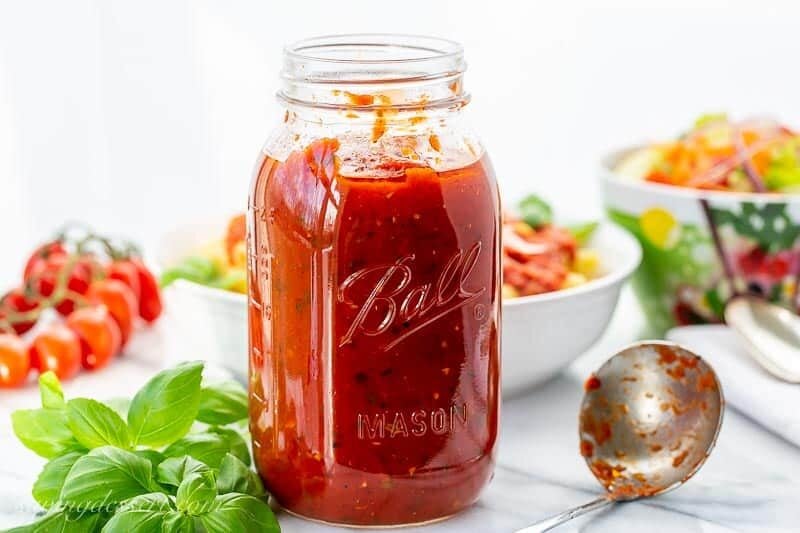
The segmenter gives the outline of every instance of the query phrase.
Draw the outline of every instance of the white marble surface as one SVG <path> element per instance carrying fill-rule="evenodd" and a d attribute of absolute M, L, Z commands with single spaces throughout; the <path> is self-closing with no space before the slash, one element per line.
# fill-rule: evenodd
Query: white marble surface
<path fill-rule="evenodd" d="M 563 376 L 544 386 L 504 402 L 500 448 L 495 478 L 475 507 L 448 521 L 408 531 L 451 533 L 468 531 L 475 533 L 509 532 L 557 512 L 592 499 L 600 489 L 577 451 L 577 412 L 582 393 L 582 378 L 612 351 L 634 338 L 638 325 L 630 294 L 626 294 L 609 331 L 599 345 L 578 360 Z M 624 533 L 631 532 L 792 532 L 800 529 L 800 449 L 777 437 L 729 407 L 716 449 L 702 470 L 681 489 L 649 501 L 622 504 L 564 525 L 559 531 L 570 532 Z M 161 366 L 172 364 L 178 356 L 191 358 L 193 354 L 181 353 L 181 339 L 171 338 L 168 316 L 157 328 L 134 339 L 127 356 L 97 375 L 82 375 L 67 385 L 66 394 L 105 397 L 130 394 Z M 0 394 L 0 529 L 28 521 L 38 509 L 30 494 L 30 487 L 43 462 L 15 441 L 7 418 L 11 409 L 34 405 L 38 399 L 34 389 Z M 284 533 L 310 533 L 339 531 L 281 514 L 279 518 Z"/>

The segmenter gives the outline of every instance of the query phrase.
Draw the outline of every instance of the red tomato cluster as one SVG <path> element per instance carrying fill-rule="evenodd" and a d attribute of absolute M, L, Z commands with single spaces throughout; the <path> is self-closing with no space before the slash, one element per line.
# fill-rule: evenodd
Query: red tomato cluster
<path fill-rule="evenodd" d="M 158 284 L 155 278 L 139 258 L 127 252 L 118 252 L 104 239 L 106 255 L 85 251 L 62 240 L 55 240 L 36 249 L 25 264 L 22 285 L 6 293 L 0 300 L 0 389 L 24 385 L 31 368 L 41 372 L 52 371 L 62 380 L 71 378 L 81 369 L 94 370 L 104 366 L 121 351 L 139 321 L 152 322 L 161 314 L 162 307 Z M 21 337 L 35 325 L 42 311 L 53 307 L 65 320 L 47 325 L 28 340 Z"/>

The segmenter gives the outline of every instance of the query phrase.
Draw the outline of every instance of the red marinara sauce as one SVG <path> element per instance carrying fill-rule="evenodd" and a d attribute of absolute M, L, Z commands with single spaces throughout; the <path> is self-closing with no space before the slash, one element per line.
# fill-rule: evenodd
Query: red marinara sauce
<path fill-rule="evenodd" d="M 493 173 L 485 155 L 463 167 L 439 172 L 421 164 L 384 159 L 376 168 L 376 176 L 341 174 L 339 141 L 326 137 L 290 154 L 283 162 L 265 156 L 252 186 L 249 215 L 249 305 L 251 428 L 256 465 L 270 493 L 290 512 L 328 522 L 353 525 L 394 525 L 424 522 L 450 516 L 472 504 L 492 476 L 499 412 L 499 200 Z"/>

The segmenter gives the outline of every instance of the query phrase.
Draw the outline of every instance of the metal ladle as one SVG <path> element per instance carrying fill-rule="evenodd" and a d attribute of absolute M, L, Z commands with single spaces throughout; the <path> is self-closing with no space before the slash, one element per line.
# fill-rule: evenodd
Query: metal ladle
<path fill-rule="evenodd" d="M 546 531 L 586 513 L 618 502 L 659 495 L 678 487 L 694 475 L 703 464 L 713 448 L 722 423 L 724 403 L 721 387 L 713 369 L 697 355 L 673 343 L 658 341 L 647 341 L 625 348 L 607 361 L 587 380 L 580 415 L 580 449 L 591 471 L 606 490 L 606 494 L 586 504 L 564 512 L 516 532 L 529 533 Z"/>
<path fill-rule="evenodd" d="M 743 340 L 748 351 L 752 357 L 774 376 L 787 382 L 800 383 L 800 317 L 785 308 L 770 303 L 759 297 L 742 295 L 733 298 L 725 307 L 725 321 Z"/>

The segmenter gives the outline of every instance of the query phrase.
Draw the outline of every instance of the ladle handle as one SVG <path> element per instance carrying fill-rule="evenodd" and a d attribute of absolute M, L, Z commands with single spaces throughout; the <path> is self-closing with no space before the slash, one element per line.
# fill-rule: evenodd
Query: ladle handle
<path fill-rule="evenodd" d="M 605 496 L 602 496 L 590 502 L 563 512 L 559 514 L 543 520 L 525 528 L 517 531 L 514 533 L 541 533 L 552 529 L 564 523 L 589 512 L 597 510 L 613 504 L 615 501 Z"/>

